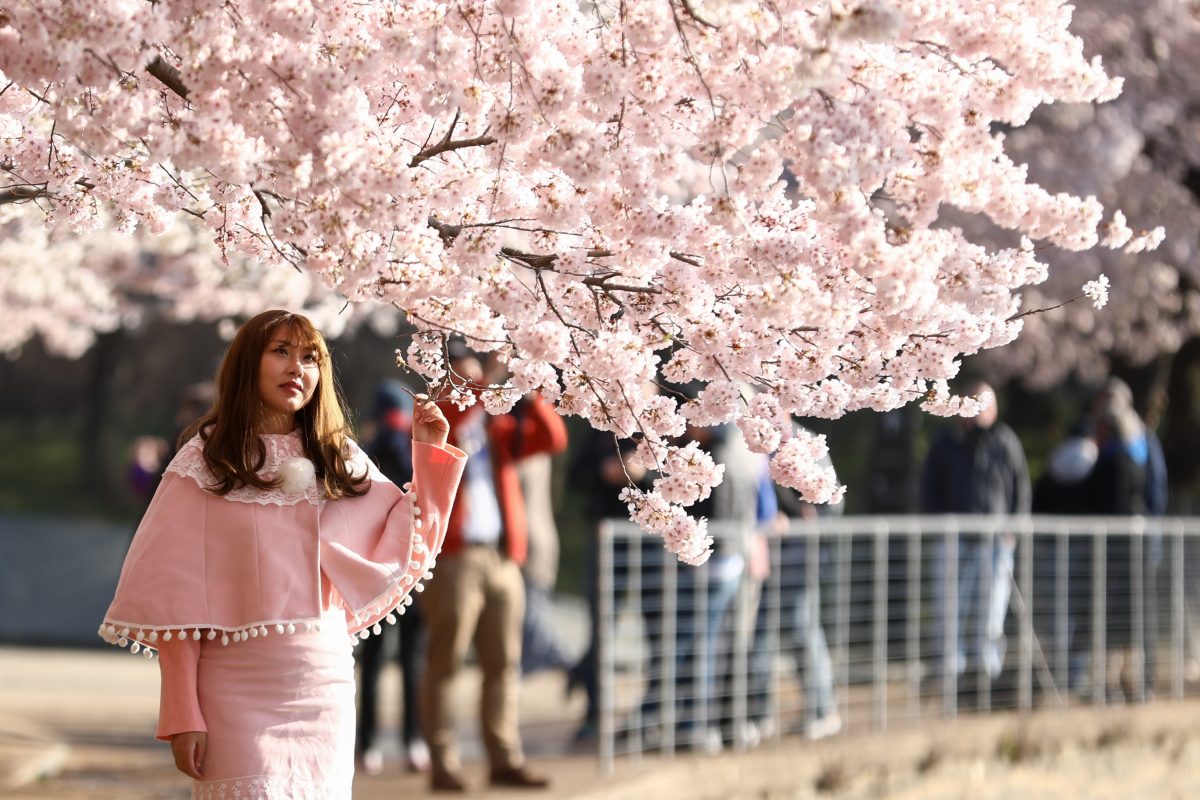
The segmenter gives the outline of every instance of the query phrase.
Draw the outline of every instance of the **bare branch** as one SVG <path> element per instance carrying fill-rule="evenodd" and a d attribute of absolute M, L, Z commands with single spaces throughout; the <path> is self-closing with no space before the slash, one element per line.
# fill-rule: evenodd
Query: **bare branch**
<path fill-rule="evenodd" d="M 0 205 L 22 202 L 50 196 L 47 184 L 21 184 L 10 186 L 0 191 Z M 95 187 L 87 178 L 79 178 L 74 184 L 88 190 Z"/>
<path fill-rule="evenodd" d="M 25 201 L 48 196 L 48 193 L 45 185 L 19 185 L 0 191 L 0 205 Z"/>
<path fill-rule="evenodd" d="M 428 159 L 449 151 L 478 146 L 484 146 L 495 143 L 497 141 L 494 137 L 486 136 L 474 137 L 476 138 L 448 141 L 442 142 L 419 153 L 410 161 L 409 166 L 414 167 Z"/>
<path fill-rule="evenodd" d="M 174 93 L 185 101 L 188 99 L 189 90 L 183 81 L 180 71 L 161 56 L 158 56 L 145 67 L 146 71 Z"/>
<path fill-rule="evenodd" d="M 536 270 L 556 271 L 555 265 L 561 256 L 557 254 L 546 254 L 530 253 L 510 247 L 504 247 L 499 251 L 499 256 Z M 611 272 L 601 275 L 595 275 L 582 278 L 581 282 L 585 285 L 595 287 L 607 291 L 616 291 L 655 294 L 659 294 L 662 290 L 658 287 L 615 283 L 609 282 L 620 273 Z M 428 224 L 437 231 L 444 244 L 450 246 L 465 227 L 481 227 L 485 224 L 473 226 L 455 225 L 439 221 L 431 215 L 428 219 Z M 592 249 L 586 252 L 586 258 L 604 258 L 614 255 L 613 251 L 601 249 Z M 695 261 L 688 261 L 697 265 Z"/>
<path fill-rule="evenodd" d="M 468 139 L 453 140 L 452 136 L 459 118 L 459 113 L 457 110 L 446 134 L 437 144 L 425 147 L 412 158 L 409 163 L 409 167 L 416 167 L 424 161 L 446 152 L 477 146 L 485 146 L 496 142 L 496 138 L 485 135 Z"/>
<path fill-rule="evenodd" d="M 697 257 L 675 251 L 671 251 L 669 254 L 671 258 L 698 268 L 702 266 Z"/>
<path fill-rule="evenodd" d="M 701 17 L 693 5 L 692 0 L 680 0 L 680 4 L 689 18 L 699 25 L 713 29 L 718 29 L 717 25 Z"/>

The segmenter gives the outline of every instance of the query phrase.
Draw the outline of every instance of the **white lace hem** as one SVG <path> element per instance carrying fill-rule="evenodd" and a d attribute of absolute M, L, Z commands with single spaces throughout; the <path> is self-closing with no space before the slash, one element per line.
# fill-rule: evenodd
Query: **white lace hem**
<path fill-rule="evenodd" d="M 203 782 L 193 781 L 192 800 L 351 800 L 351 778 L 341 781 L 335 785 L 294 777 L 262 775 L 243 777 L 221 781 Z"/>

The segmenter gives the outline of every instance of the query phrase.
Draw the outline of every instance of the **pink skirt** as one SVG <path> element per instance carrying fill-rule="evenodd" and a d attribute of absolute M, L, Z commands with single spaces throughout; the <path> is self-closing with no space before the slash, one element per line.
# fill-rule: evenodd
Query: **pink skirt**
<path fill-rule="evenodd" d="M 207 750 L 203 763 L 204 780 L 193 782 L 193 800 L 350 800 L 354 768 L 355 688 L 351 639 L 340 611 L 328 612 L 319 631 L 279 635 L 272 631 L 270 635 L 224 646 L 218 641 L 203 641 L 198 670 L 198 700 L 208 727 Z"/>

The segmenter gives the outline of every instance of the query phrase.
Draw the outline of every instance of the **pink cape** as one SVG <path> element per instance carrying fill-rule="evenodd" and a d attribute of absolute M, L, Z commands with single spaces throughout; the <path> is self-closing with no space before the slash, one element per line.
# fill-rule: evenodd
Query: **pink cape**
<path fill-rule="evenodd" d="M 322 575 L 332 588 L 333 605 L 342 608 L 350 634 L 360 634 L 399 607 L 401 613 L 432 568 L 441 544 L 467 456 L 455 447 L 414 443 L 412 491 L 404 493 L 375 468 L 356 445 L 350 444 L 348 462 L 355 473 L 370 472 L 371 488 L 364 496 L 328 501 L 321 498 L 298 433 L 263 436 L 268 456 L 260 474 L 272 478 L 285 474 L 280 488 L 265 491 L 244 487 L 221 497 L 203 488 L 214 482 L 201 457 L 199 436 L 187 443 L 173 459 L 130 546 L 114 598 L 99 632 L 108 641 L 137 651 L 178 636 L 239 641 L 273 633 L 291 633 L 316 626 L 322 615 Z"/>

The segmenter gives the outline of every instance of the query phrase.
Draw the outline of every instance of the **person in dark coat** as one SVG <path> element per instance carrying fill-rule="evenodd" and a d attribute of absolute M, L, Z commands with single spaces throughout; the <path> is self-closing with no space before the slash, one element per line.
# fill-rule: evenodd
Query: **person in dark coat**
<path fill-rule="evenodd" d="M 940 430 L 933 440 L 923 468 L 921 484 L 922 511 L 929 514 L 978 514 L 1000 516 L 1028 514 L 1031 502 L 1030 478 L 1022 445 L 1012 429 L 999 420 L 994 390 L 982 380 L 966 384 L 965 396 L 990 398 L 978 416 L 960 419 Z M 1016 539 L 1011 532 L 1002 532 L 989 545 L 985 537 L 959 536 L 957 567 L 957 651 L 948 655 L 941 652 L 946 608 L 946 539 L 940 536 L 934 543 L 935 578 L 933 589 L 935 611 L 933 645 L 937 659 L 961 676 L 969 670 L 994 680 L 1001 672 L 1006 646 L 1003 630 L 1009 604 Z"/>
<path fill-rule="evenodd" d="M 424 626 L 420 610 L 422 605 L 417 600 L 399 620 L 395 626 L 383 626 L 383 633 L 364 640 L 355 650 L 359 668 L 359 697 L 356 743 L 357 767 L 366 774 L 379 774 L 384 763 L 378 743 L 378 683 L 389 653 L 394 647 L 401 678 L 401 741 L 405 765 L 411 771 L 426 771 L 429 766 L 429 752 L 421 733 L 419 716 L 420 652 Z M 403 485 L 412 479 L 412 399 L 399 382 L 387 379 L 377 386 L 372 417 L 374 433 L 366 449 L 367 454 L 394 484 Z"/>
<path fill-rule="evenodd" d="M 1092 565 L 1093 542 L 1089 536 L 1069 536 L 1062 542 L 1058 536 L 1039 536 L 1034 541 L 1033 569 L 1034 573 L 1033 612 L 1034 627 L 1049 668 L 1060 670 L 1057 680 L 1077 695 L 1086 692 L 1090 644 L 1093 578 Z M 1033 487 L 1032 511 L 1036 514 L 1078 516 L 1093 513 L 1090 505 L 1091 477 L 1100 453 L 1092 435 L 1081 432 L 1061 442 L 1052 453 L 1046 470 Z M 1065 608 L 1065 618 L 1056 613 L 1061 603 Z M 1066 663 L 1066 675 L 1060 671 Z"/>

